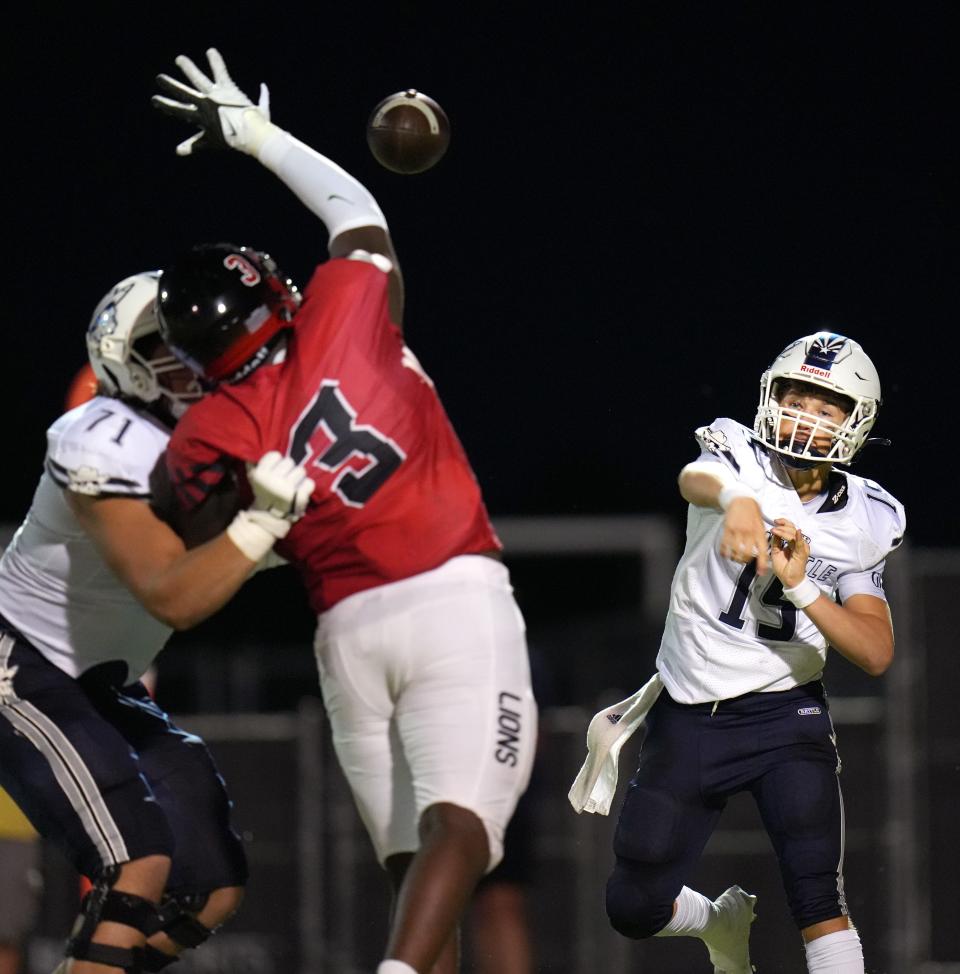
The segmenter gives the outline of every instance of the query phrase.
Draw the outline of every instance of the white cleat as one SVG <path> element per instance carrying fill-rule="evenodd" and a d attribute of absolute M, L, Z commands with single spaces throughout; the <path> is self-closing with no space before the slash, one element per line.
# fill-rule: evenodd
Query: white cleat
<path fill-rule="evenodd" d="M 733 886 L 720 895 L 713 903 L 718 914 L 711 925 L 709 940 L 705 940 L 713 967 L 714 974 L 752 974 L 755 970 L 751 963 L 749 955 L 749 938 L 751 925 L 756 918 L 754 907 L 758 897 L 747 893 L 738 886 Z"/>

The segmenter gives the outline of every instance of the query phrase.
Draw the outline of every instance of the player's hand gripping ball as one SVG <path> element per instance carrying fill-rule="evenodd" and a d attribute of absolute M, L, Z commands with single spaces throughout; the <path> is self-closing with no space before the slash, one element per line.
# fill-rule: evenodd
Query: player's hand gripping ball
<path fill-rule="evenodd" d="M 414 89 L 408 89 L 386 97 L 375 107 L 368 120 L 366 134 L 368 145 L 373 155 L 382 166 L 395 173 L 412 174 L 423 172 L 434 166 L 446 152 L 450 139 L 449 121 L 443 109 L 434 99 Z"/>

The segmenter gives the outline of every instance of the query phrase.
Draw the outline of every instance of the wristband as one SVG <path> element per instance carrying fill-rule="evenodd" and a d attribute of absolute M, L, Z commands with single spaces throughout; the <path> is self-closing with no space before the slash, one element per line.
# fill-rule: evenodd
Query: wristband
<path fill-rule="evenodd" d="M 755 492 L 741 482 L 732 482 L 723 486 L 718 495 L 718 502 L 722 510 L 726 511 L 733 500 L 742 497 L 751 499 L 757 502 L 757 496 Z"/>
<path fill-rule="evenodd" d="M 230 539 L 243 554 L 253 562 L 258 562 L 270 551 L 277 540 L 285 536 L 290 526 L 289 522 L 260 511 L 255 512 L 239 511 L 225 531 Z"/>
<path fill-rule="evenodd" d="M 804 609 L 817 600 L 821 594 L 819 587 L 808 577 L 804 577 L 804 579 L 794 587 L 783 589 L 782 595 L 797 608 Z"/>

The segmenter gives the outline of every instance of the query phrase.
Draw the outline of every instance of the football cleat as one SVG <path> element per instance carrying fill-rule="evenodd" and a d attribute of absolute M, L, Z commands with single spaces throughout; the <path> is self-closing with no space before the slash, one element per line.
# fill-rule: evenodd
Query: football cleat
<path fill-rule="evenodd" d="M 754 970 L 749 957 L 749 939 L 751 926 L 756 918 L 754 907 L 758 897 L 747 893 L 738 886 L 733 886 L 720 895 L 714 902 L 715 915 L 710 927 L 709 939 L 704 939 L 713 967 L 714 974 L 753 974 Z"/>

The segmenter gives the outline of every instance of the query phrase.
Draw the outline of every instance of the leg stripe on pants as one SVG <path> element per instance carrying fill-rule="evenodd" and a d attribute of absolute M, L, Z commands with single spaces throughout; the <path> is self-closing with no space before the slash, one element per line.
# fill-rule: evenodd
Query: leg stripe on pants
<path fill-rule="evenodd" d="M 839 905 L 843 916 L 848 915 L 843 871 L 845 856 L 846 829 L 845 822 L 845 810 L 839 776 L 842 766 L 837 744 L 837 738 L 833 723 L 832 715 L 828 715 L 830 721 L 831 739 L 836 757 L 837 784 L 840 816 L 840 853 L 837 868 L 837 886 Z"/>
<path fill-rule="evenodd" d="M 123 838 L 92 776 L 78 753 L 58 726 L 32 704 L 17 697 L 11 689 L 0 701 L 0 712 L 47 760 L 56 779 L 78 814 L 85 830 L 106 864 L 123 863 L 129 859 Z M 8 634 L 0 638 L 0 672 L 6 668 L 15 642 Z"/>

